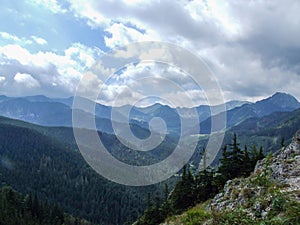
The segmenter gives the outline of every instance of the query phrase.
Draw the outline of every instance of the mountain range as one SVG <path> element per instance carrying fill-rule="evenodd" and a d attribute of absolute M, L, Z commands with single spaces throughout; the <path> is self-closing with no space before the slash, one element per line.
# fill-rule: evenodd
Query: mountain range
<path fill-rule="evenodd" d="M 159 117 L 166 121 L 167 128 L 168 132 L 179 135 L 181 131 L 180 115 L 184 118 L 187 124 L 186 125 L 194 134 L 199 132 L 195 127 L 195 118 L 191 112 L 196 110 L 198 119 L 201 128 L 199 133 L 208 134 L 211 132 L 211 122 L 212 118 L 217 121 L 226 113 L 227 121 L 227 129 L 235 126 L 249 118 L 260 118 L 264 116 L 269 115 L 275 112 L 288 112 L 300 108 L 300 103 L 291 95 L 283 93 L 275 93 L 272 97 L 253 103 L 242 101 L 232 101 L 226 103 L 226 112 L 221 112 L 221 106 L 212 106 L 213 110 L 207 104 L 192 108 L 172 108 L 166 105 L 162 105 L 158 103 L 144 108 L 131 106 L 127 105 L 114 108 L 114 116 L 112 119 L 112 107 L 99 104 L 95 104 L 95 113 L 87 112 L 81 109 L 77 109 L 83 118 L 91 118 L 95 116 L 96 126 L 99 131 L 110 133 L 114 133 L 111 121 L 113 119 L 115 123 L 123 124 L 129 122 L 125 112 L 130 112 L 129 117 L 130 124 L 134 124 L 136 129 L 144 129 L 149 130 L 149 124 L 152 118 Z M 33 123 L 46 126 L 72 126 L 72 109 L 73 97 L 68 98 L 54 99 L 41 95 L 15 98 L 2 95 L 0 98 L 0 115 Z M 91 104 L 89 100 L 81 98 L 80 100 L 82 105 L 87 104 Z M 220 112 L 215 115 L 211 115 L 211 111 Z"/>
<path fill-rule="evenodd" d="M 163 184 L 138 188 L 122 186 L 106 180 L 91 169 L 83 159 L 78 149 L 72 128 L 72 107 L 73 97 L 62 99 L 54 99 L 43 96 L 34 96 L 14 98 L 1 95 L 0 100 L 0 141 L 0 186 L 9 185 L 23 194 L 36 193 L 41 200 L 48 200 L 53 203 L 57 203 L 68 213 L 101 224 L 124 224 L 130 214 L 132 221 L 142 213 L 146 206 L 146 198 L 148 192 L 161 194 L 163 190 Z M 211 116 L 210 106 L 200 106 L 193 108 L 173 108 L 158 103 L 144 108 L 133 107 L 130 112 L 130 126 L 133 133 L 141 139 L 149 136 L 149 123 L 152 117 L 160 117 L 167 122 L 168 133 L 162 143 L 154 149 L 146 152 L 134 151 L 124 146 L 115 135 L 112 127 L 111 116 L 112 107 L 96 104 L 94 114 L 76 108 L 82 117 L 95 118 L 99 136 L 111 154 L 123 162 L 135 165 L 149 165 L 160 161 L 168 156 L 175 149 L 180 131 L 179 111 L 187 120 L 193 121 L 191 110 L 197 109 L 200 123 L 200 131 L 195 131 L 193 122 L 188 125 L 194 133 L 185 134 L 184 138 L 183 147 L 188 149 L 191 138 L 198 138 L 198 144 L 194 154 L 189 163 L 193 167 L 198 165 L 202 155 L 202 150 L 205 146 L 209 137 L 211 118 L 218 119 L 225 111 Z M 288 144 L 291 140 L 292 136 L 300 126 L 300 104 L 293 96 L 283 93 L 277 93 L 270 97 L 254 103 L 235 101 L 226 103 L 227 111 L 227 127 L 223 144 L 230 143 L 233 133 L 237 134 L 242 146 L 262 146 L 265 153 L 275 151 L 284 143 Z M 126 113 L 131 106 L 126 105 L 115 109 L 117 114 L 117 124 L 123 125 Z M 176 176 L 166 181 L 172 189 Z M 215 160 L 213 167 L 219 164 L 220 152 Z M 92 131 L 85 127 L 87 137 Z M 90 104 L 87 99 L 82 99 L 86 104 Z"/>
<path fill-rule="evenodd" d="M 288 94 L 278 92 L 274 94 L 274 95 L 270 97 L 254 103 L 249 103 L 226 111 L 227 124 L 227 128 L 230 128 L 239 124 L 247 119 L 252 118 L 260 118 L 271 114 L 275 112 L 289 112 L 300 108 L 300 104 L 297 99 L 292 96 Z M 212 117 L 209 117 L 204 121 L 200 124 L 201 128 L 201 133 L 206 133 L 206 134 L 211 132 L 211 125 L 210 127 Z M 213 116 L 216 121 L 224 112 Z"/>

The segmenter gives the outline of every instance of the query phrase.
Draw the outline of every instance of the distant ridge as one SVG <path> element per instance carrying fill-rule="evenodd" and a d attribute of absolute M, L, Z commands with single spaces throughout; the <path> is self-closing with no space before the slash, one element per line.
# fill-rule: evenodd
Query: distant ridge
<path fill-rule="evenodd" d="M 167 105 L 163 105 L 159 103 L 145 107 L 132 107 L 127 105 L 114 108 L 114 118 L 111 117 L 113 107 L 95 103 L 95 115 L 83 111 L 81 112 L 82 118 L 90 118 L 94 116 L 99 123 L 97 128 L 102 131 L 111 133 L 113 131 L 110 122 L 112 119 L 116 122 L 121 123 L 131 123 L 135 126 L 144 129 L 149 129 L 149 123 L 153 117 L 161 117 L 167 122 L 168 132 L 176 134 L 180 134 L 181 130 L 181 125 L 178 113 L 184 118 L 191 133 L 199 133 L 198 129 L 195 128 L 195 119 L 199 120 L 201 129 L 200 133 L 207 134 L 211 132 L 211 118 L 219 119 L 223 113 L 224 107 L 218 106 L 213 106 L 213 111 L 209 105 L 202 105 L 192 108 L 172 108 Z M 64 98 L 52 98 L 42 95 L 19 97 L 9 97 L 2 95 L 0 97 L 0 115 L 41 125 L 50 126 L 72 126 L 72 109 L 74 97 Z M 259 118 L 277 112 L 289 112 L 294 110 L 300 108 L 300 104 L 296 98 L 289 94 L 278 92 L 272 96 L 254 103 L 243 101 L 230 101 L 226 103 L 227 129 L 235 126 L 249 118 Z M 82 104 L 94 104 L 89 99 L 79 98 Z M 130 108 L 130 118 L 126 118 L 126 113 Z M 198 114 L 198 118 L 194 118 L 195 109 Z M 216 112 L 216 115 L 212 115 L 211 112 Z"/>
<path fill-rule="evenodd" d="M 271 97 L 252 103 L 245 104 L 239 107 L 237 107 L 227 111 L 227 127 L 230 128 L 239 124 L 247 119 L 252 118 L 259 118 L 264 116 L 269 115 L 275 112 L 289 112 L 300 108 L 300 104 L 296 98 L 289 94 L 278 92 L 271 96 Z M 211 119 L 210 117 L 204 121 L 200 125 L 201 129 L 201 133 L 207 134 L 211 132 Z M 216 120 L 221 114 L 213 116 Z"/>

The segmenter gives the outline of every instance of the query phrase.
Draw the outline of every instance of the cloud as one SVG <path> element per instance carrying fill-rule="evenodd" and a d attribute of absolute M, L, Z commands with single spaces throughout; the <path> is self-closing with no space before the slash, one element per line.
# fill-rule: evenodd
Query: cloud
<path fill-rule="evenodd" d="M 0 32 L 0 36 L 5 39 L 15 41 L 15 42 L 19 42 L 21 40 L 19 38 L 6 32 Z"/>
<path fill-rule="evenodd" d="M 94 62 L 95 58 L 101 54 L 101 50 L 94 48 L 90 48 L 78 43 L 74 43 L 60 55 L 50 51 L 40 51 L 36 53 L 32 53 L 23 47 L 16 45 L 6 45 L 0 48 L 0 72 L 6 79 L 5 94 L 10 95 L 27 95 L 27 88 L 35 88 L 36 92 L 31 92 L 31 94 L 38 94 L 43 93 L 50 96 L 73 95 L 77 85 L 82 76 Z M 19 84 L 18 89 L 18 93 L 15 92 L 15 82 L 26 84 L 23 89 Z"/>
<path fill-rule="evenodd" d="M 226 28 L 230 26 L 224 27 L 221 22 L 225 20 L 225 16 L 215 19 L 209 11 L 206 15 L 202 9 L 211 10 L 206 5 L 206 1 L 189 1 L 191 2 L 166 0 L 164 1 L 141 1 L 137 4 L 129 3 L 129 1 L 91 1 L 87 3 L 82 1 L 76 0 L 78 1 L 69 1 L 71 10 L 73 11 L 76 17 L 82 18 L 87 20 L 87 24 L 94 28 L 98 27 L 102 27 L 108 30 L 116 29 L 116 23 L 123 24 L 123 25 L 130 24 L 134 25 L 137 31 L 142 30 L 146 33 L 148 33 L 150 38 L 157 40 L 158 36 L 160 40 L 171 41 L 186 41 L 183 39 L 192 40 L 202 40 L 202 44 L 209 43 L 215 43 L 227 35 Z M 141 35 L 137 35 L 132 41 L 138 41 Z M 132 33 L 134 28 L 130 29 L 127 29 L 128 33 Z M 195 6 L 199 6 L 196 11 Z"/>
<path fill-rule="evenodd" d="M 204 92 L 194 81 L 189 75 L 184 73 L 177 68 L 166 64 L 149 62 L 140 62 L 142 63 L 130 64 L 118 71 L 101 85 L 101 93 L 99 100 L 99 102 L 108 105 L 113 105 L 118 106 L 126 104 L 134 104 L 137 102 L 144 106 L 158 101 L 167 103 L 175 107 L 180 106 L 194 106 L 206 103 Z M 88 89 L 92 89 L 94 85 L 90 85 Z M 96 90 L 100 90 L 98 86 Z"/>
<path fill-rule="evenodd" d="M 214 45 L 228 41 L 234 40 L 240 36 L 240 27 L 237 21 L 231 17 L 229 10 L 229 3 L 225 3 L 221 2 L 200 0 L 188 1 L 173 1 L 169 0 L 161 1 L 136 1 L 139 3 L 134 3 L 130 1 L 93 1 L 85 2 L 78 0 L 73 1 L 69 1 L 70 5 L 70 10 L 74 13 L 76 17 L 86 20 L 88 25 L 94 28 L 100 27 L 105 29 L 109 29 L 116 23 L 125 25 L 129 24 L 138 31 L 141 30 L 154 40 L 168 41 L 182 45 L 196 44 L 201 47 Z M 140 35 L 138 35 L 133 41 L 138 41 Z"/>
<path fill-rule="evenodd" d="M 42 45 L 46 45 L 47 43 L 48 42 L 44 39 L 43 38 L 32 35 L 31 37 L 37 44 Z"/>
<path fill-rule="evenodd" d="M 33 43 L 32 40 L 31 40 L 24 38 L 20 38 L 15 35 L 5 32 L 0 32 L 0 36 L 4 39 L 11 42 L 16 43 L 18 43 L 22 45 L 28 45 Z"/>
<path fill-rule="evenodd" d="M 49 10 L 53 13 L 57 14 L 58 13 L 66 13 L 67 11 L 66 9 L 62 8 L 63 7 L 59 4 L 58 4 L 57 0 L 27 0 L 27 2 L 37 6 L 40 7 L 44 7 L 44 8 Z"/>
<path fill-rule="evenodd" d="M 3 83 L 6 79 L 4 76 L 0 76 L 0 83 Z"/>
<path fill-rule="evenodd" d="M 151 39 L 150 35 L 142 32 L 133 28 L 127 26 L 121 23 L 115 23 L 108 28 L 104 30 L 108 33 L 109 33 L 109 36 L 105 36 L 104 38 L 106 46 L 112 49 L 116 47 L 124 46 L 125 45 L 134 42 L 146 41 L 153 40 L 153 36 Z"/>
<path fill-rule="evenodd" d="M 31 38 L 20 37 L 16 36 L 16 35 L 5 32 L 0 32 L 0 37 L 11 43 L 21 45 L 21 46 L 30 45 L 34 44 L 43 45 L 47 44 L 47 41 L 44 39 L 40 37 L 35 36 L 33 35 L 29 37 Z"/>
<path fill-rule="evenodd" d="M 23 73 L 17 73 L 14 77 L 14 79 L 17 83 L 25 85 L 25 87 L 30 88 L 38 87 L 40 86 L 39 82 L 35 79 L 29 74 Z"/>
<path fill-rule="evenodd" d="M 88 25 L 94 28 L 101 27 L 108 31 L 105 40 L 107 47 L 112 48 L 136 41 L 145 40 L 158 40 L 171 42 L 187 48 L 196 54 L 203 57 L 206 62 L 213 68 L 222 88 L 226 94 L 227 98 L 239 98 L 258 99 L 269 95 L 278 90 L 284 90 L 300 97 L 300 92 L 293 88 L 295 85 L 300 86 L 297 76 L 300 72 L 299 60 L 300 56 L 300 32 L 299 28 L 300 20 L 299 12 L 300 6 L 299 1 L 289 0 L 288 2 L 274 1 L 245 2 L 240 0 L 224 2 L 195 0 L 191 1 L 167 1 L 140 1 L 135 4 L 128 1 L 91 1 L 87 3 L 80 1 L 70 1 L 71 9 L 78 17 L 86 20 Z M 295 82 L 291 87 L 289 81 Z"/>
<path fill-rule="evenodd" d="M 0 53 L 2 57 L 1 57 L 4 61 L 5 59 L 9 60 L 13 60 L 13 59 L 18 61 L 22 64 L 29 64 L 31 60 L 32 56 L 26 49 L 18 45 L 5 45 L 7 46 L 0 47 Z"/>
<path fill-rule="evenodd" d="M 63 1 L 29 0 L 31 4 L 50 11 L 52 16 L 59 17 L 59 22 L 63 18 L 67 21 L 73 21 L 72 26 L 84 27 L 84 32 L 80 33 L 70 29 L 63 36 L 75 42 L 89 36 L 94 39 L 89 45 L 99 42 L 103 49 L 113 49 L 134 42 L 151 40 L 168 42 L 186 48 L 206 62 L 214 73 L 224 93 L 227 100 L 238 99 L 257 100 L 272 94 L 277 91 L 289 92 L 300 99 L 300 66 L 299 62 L 300 56 L 300 15 L 300 2 L 295 0 L 279 1 L 252 1 L 246 2 L 242 0 L 229 1 L 183 0 L 178 1 L 164 0 L 143 1 L 105 0 L 97 1 L 67 0 Z M 57 93 L 72 93 L 85 70 L 91 66 L 102 53 L 99 49 L 91 48 L 79 43 L 73 43 L 59 51 L 51 50 L 52 40 L 46 35 L 39 33 L 34 33 L 18 36 L 13 33 L 0 32 L 3 44 L 0 48 L 0 74 L 5 77 L 6 86 L 12 85 L 13 77 L 17 72 L 30 74 L 39 81 L 41 88 L 47 88 L 43 85 L 49 84 L 56 87 Z M 151 83 L 160 95 L 174 100 L 184 93 L 178 90 L 168 90 L 169 86 L 161 78 L 172 80 L 180 84 L 192 97 L 194 101 L 199 103 L 203 100 L 201 92 L 185 75 L 173 68 L 160 68 L 152 65 L 148 67 L 133 64 L 123 70 L 112 84 L 106 84 L 105 95 L 105 100 L 108 105 L 120 92 L 125 91 L 122 102 L 144 96 L 151 88 L 141 91 L 145 85 L 134 84 L 134 80 L 152 74 L 156 80 Z M 49 25 L 54 31 L 57 27 L 56 21 L 48 21 Z M 108 74 L 115 69 L 111 61 L 112 68 L 104 68 Z M 129 92 L 124 86 L 135 85 Z M 140 59 L 147 57 L 151 53 L 145 52 Z M 48 51 L 38 51 L 38 49 L 48 47 Z M 180 104 L 184 104 L 188 101 L 182 100 Z M 95 38 L 95 33 L 100 35 Z"/>
<path fill-rule="evenodd" d="M 249 51 L 241 46 L 224 46 L 208 50 L 204 54 L 206 60 L 210 59 L 209 63 L 218 81 L 220 86 L 223 90 L 227 100 L 235 99 L 255 101 L 273 94 L 277 91 L 281 91 L 290 93 L 296 96 L 300 96 L 298 91 L 294 88 L 300 86 L 300 79 L 296 72 L 286 70 L 280 66 L 275 66 L 270 68 L 264 67 L 264 62 L 260 55 L 251 51 Z"/>
<path fill-rule="evenodd" d="M 100 49 L 96 48 L 91 48 L 79 43 L 73 43 L 69 48 L 65 50 L 65 55 L 66 57 L 71 59 L 80 63 L 85 67 L 88 68 L 92 66 L 95 62 L 96 61 L 94 60 L 104 53 Z"/>
<path fill-rule="evenodd" d="M 267 1 L 255 2 L 255 4 L 251 4 L 250 2 L 237 1 L 231 4 L 230 5 L 230 11 L 232 15 L 239 23 L 243 34 L 236 44 L 240 44 L 248 51 L 256 53 L 261 57 L 264 67 L 274 67 L 278 66 L 283 67 L 284 70 L 292 70 L 300 74 L 299 66 L 300 50 L 300 45 L 299 41 L 300 37 L 300 32 L 299 28 L 300 22 L 299 12 L 300 8 L 300 1 L 289 0 L 284 2 L 276 0 L 278 1 Z"/>

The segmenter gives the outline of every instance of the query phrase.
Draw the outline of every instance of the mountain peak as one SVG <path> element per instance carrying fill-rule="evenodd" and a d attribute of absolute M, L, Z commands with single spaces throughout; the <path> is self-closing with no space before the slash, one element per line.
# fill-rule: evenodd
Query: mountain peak
<path fill-rule="evenodd" d="M 261 115 L 259 116 L 263 116 L 269 114 L 273 111 L 275 112 L 278 111 L 292 111 L 296 109 L 300 108 L 300 104 L 297 99 L 293 96 L 289 94 L 280 92 L 276 92 L 275 94 L 267 98 L 257 102 L 254 105 L 255 111 Z"/>
<path fill-rule="evenodd" d="M 4 95 L 0 95 L 0 100 L 4 100 L 8 98 L 8 97 Z"/>
<path fill-rule="evenodd" d="M 272 98 L 279 97 L 283 98 L 281 97 L 288 98 L 295 98 L 293 96 L 287 93 L 283 92 L 277 92 L 270 97 Z"/>
<path fill-rule="evenodd" d="M 300 104 L 297 99 L 293 96 L 287 93 L 277 92 L 272 96 L 271 95 L 271 99 L 272 99 L 278 103 L 276 104 L 284 104 L 285 106 L 298 107 L 296 108 L 300 107 Z"/>

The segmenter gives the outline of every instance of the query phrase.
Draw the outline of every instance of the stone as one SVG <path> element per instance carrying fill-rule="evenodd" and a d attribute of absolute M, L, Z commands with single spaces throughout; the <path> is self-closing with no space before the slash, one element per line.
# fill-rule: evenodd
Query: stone
<path fill-rule="evenodd" d="M 257 162 L 253 175 L 254 176 L 258 176 L 267 173 L 269 176 L 271 181 L 278 183 L 283 187 L 281 191 L 291 193 L 298 202 L 300 199 L 300 129 L 293 138 L 291 143 L 286 147 L 280 149 L 274 153 L 270 159 L 265 158 Z M 247 198 L 256 197 L 258 198 L 263 195 L 267 191 L 266 187 L 254 185 L 250 180 L 254 178 L 242 178 L 227 181 L 222 192 L 215 196 L 215 198 L 210 202 L 209 208 L 219 211 L 226 210 L 231 210 L 247 203 Z M 272 200 L 272 195 L 266 201 L 268 205 L 265 209 L 262 208 L 261 203 L 257 202 L 252 209 L 246 209 L 246 212 L 251 216 L 262 217 L 266 217 L 271 208 L 270 207 Z M 242 191 L 242 190 L 244 190 L 244 195 Z"/>

